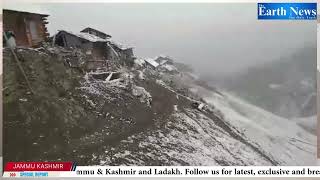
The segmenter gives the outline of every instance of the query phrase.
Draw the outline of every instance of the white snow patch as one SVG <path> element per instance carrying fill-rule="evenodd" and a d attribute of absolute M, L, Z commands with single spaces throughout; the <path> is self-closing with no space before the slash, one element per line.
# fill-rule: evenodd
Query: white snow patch
<path fill-rule="evenodd" d="M 141 67 L 144 66 L 145 62 L 145 60 L 140 58 L 138 58 L 134 60 L 134 63 L 139 66 Z"/>
<path fill-rule="evenodd" d="M 140 99 L 141 102 L 146 103 L 150 106 L 151 105 L 152 97 L 149 92 L 144 89 L 143 87 L 137 86 L 134 85 L 132 88 L 132 94 Z"/>
<path fill-rule="evenodd" d="M 23 102 L 27 102 L 28 100 L 25 98 L 20 98 L 19 101 Z"/>
<path fill-rule="evenodd" d="M 139 74 L 138 77 L 140 80 L 145 80 L 145 77 L 143 72 L 139 70 L 138 71 Z"/>
<path fill-rule="evenodd" d="M 277 89 L 281 88 L 282 85 L 278 84 L 269 84 L 269 88 L 272 89 Z"/>
<path fill-rule="evenodd" d="M 178 111 L 178 105 L 174 105 L 174 111 Z"/>
<path fill-rule="evenodd" d="M 199 110 L 202 110 L 204 108 L 205 104 L 201 103 L 200 103 L 198 107 Z"/>

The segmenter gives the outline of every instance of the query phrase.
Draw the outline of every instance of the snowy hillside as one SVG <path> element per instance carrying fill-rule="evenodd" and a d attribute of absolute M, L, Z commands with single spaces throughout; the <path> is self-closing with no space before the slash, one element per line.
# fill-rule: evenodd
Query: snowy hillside
<path fill-rule="evenodd" d="M 194 83 L 189 77 L 182 77 L 183 81 L 188 85 L 191 92 L 199 96 L 213 108 L 214 114 L 206 113 L 195 110 L 189 107 L 183 107 L 178 104 L 175 112 L 169 121 L 164 127 L 159 129 L 134 135 L 121 142 L 120 149 L 116 149 L 117 159 L 112 159 L 107 155 L 103 155 L 99 157 L 101 164 L 118 164 L 135 165 L 143 165 L 147 162 L 154 160 L 158 163 L 170 165 L 316 165 L 316 136 L 305 129 L 301 124 L 305 125 L 312 126 L 314 119 L 304 122 L 302 120 L 292 121 L 282 118 L 250 104 L 227 93 L 218 94 Z M 185 98 L 181 94 L 177 93 L 177 99 Z M 135 149 L 142 149 L 142 151 L 147 153 L 136 152 Z M 125 151 L 120 151 L 124 147 Z M 138 142 L 138 146 L 134 145 Z"/>
<path fill-rule="evenodd" d="M 316 135 L 317 131 L 317 118 L 316 116 L 312 116 L 310 117 L 300 118 L 294 119 L 298 125 L 299 125 L 305 129 L 307 131 L 311 133 Z"/>
<path fill-rule="evenodd" d="M 245 102 L 231 95 L 226 95 L 224 100 L 215 96 L 205 98 L 208 102 L 218 108 L 225 116 L 225 120 L 227 121 L 240 131 L 249 139 L 259 146 L 270 156 L 283 165 L 315 165 L 316 149 L 316 136 L 307 131 L 296 123 L 296 122 L 281 118 L 275 115 Z M 309 121 L 306 123 L 314 124 L 315 120 L 313 121 Z"/>
<path fill-rule="evenodd" d="M 226 92 L 222 92 L 223 95 L 218 94 L 200 86 L 196 85 L 192 85 L 190 88 L 194 93 L 199 95 L 209 104 L 222 113 L 224 120 L 242 134 L 246 138 L 254 144 L 255 144 L 271 158 L 272 158 L 280 164 L 287 165 L 310 165 L 315 164 L 316 150 L 316 137 L 314 132 L 312 132 L 316 123 L 316 117 L 300 118 L 294 121 L 279 117 L 256 106 L 252 105 L 237 97 Z"/>

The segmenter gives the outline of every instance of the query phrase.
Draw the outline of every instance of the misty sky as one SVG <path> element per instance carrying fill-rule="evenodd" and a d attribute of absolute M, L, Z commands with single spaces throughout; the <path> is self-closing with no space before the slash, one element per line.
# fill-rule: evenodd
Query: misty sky
<path fill-rule="evenodd" d="M 92 27 L 112 35 L 114 40 L 133 46 L 136 56 L 141 57 L 153 57 L 161 54 L 168 55 L 181 62 L 184 62 L 193 66 L 197 72 L 204 74 L 211 74 L 228 73 L 240 71 L 257 64 L 279 59 L 279 57 L 289 55 L 297 49 L 307 46 L 316 46 L 316 21 L 258 21 L 256 16 L 257 12 L 256 3 L 250 3 L 246 4 L 242 3 L 186 4 L 144 4 L 140 3 L 132 4 L 92 4 L 88 3 L 70 4 L 56 4 L 43 4 L 27 5 L 23 4 L 17 5 L 4 5 L 5 8 L 25 9 L 25 10 L 45 12 L 50 14 L 48 28 L 51 35 L 60 29 L 76 32 L 78 32 L 86 27 Z"/>

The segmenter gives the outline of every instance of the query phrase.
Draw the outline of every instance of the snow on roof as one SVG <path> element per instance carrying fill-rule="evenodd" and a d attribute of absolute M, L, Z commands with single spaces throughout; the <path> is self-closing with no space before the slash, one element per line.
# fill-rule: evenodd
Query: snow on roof
<path fill-rule="evenodd" d="M 97 36 L 87 33 L 80 32 L 78 35 L 80 37 L 89 41 L 94 42 L 105 42 L 108 40 L 104 39 L 103 39 Z"/>
<path fill-rule="evenodd" d="M 22 13 L 35 14 L 41 15 L 44 16 L 50 16 L 47 14 L 49 13 L 43 10 L 36 9 L 28 10 L 23 9 L 25 8 L 13 7 L 9 7 L 11 8 L 6 8 L 2 10 L 5 11 L 13 11 Z"/>
<path fill-rule="evenodd" d="M 148 58 L 146 59 L 145 60 L 145 61 L 154 67 L 158 67 L 159 65 L 154 59 Z"/>
<path fill-rule="evenodd" d="M 103 32 L 93 28 L 89 27 L 86 28 L 80 31 L 81 32 L 87 33 L 89 31 L 96 32 L 104 35 L 108 38 L 112 37 L 110 36 L 112 35 L 109 35 Z"/>
<path fill-rule="evenodd" d="M 169 61 L 167 60 L 160 60 L 159 64 L 162 65 L 166 63 L 167 62 Z"/>
<path fill-rule="evenodd" d="M 65 32 L 69 34 L 71 34 L 80 38 L 87 40 L 91 42 L 107 42 L 107 40 L 105 39 L 103 39 L 94 35 L 87 33 L 79 32 L 81 33 L 74 33 L 70 31 L 60 30 L 58 31 L 61 32 Z"/>
<path fill-rule="evenodd" d="M 110 41 L 112 45 L 114 45 L 119 48 L 119 49 L 124 50 L 132 48 L 132 47 L 119 43 L 114 41 Z"/>

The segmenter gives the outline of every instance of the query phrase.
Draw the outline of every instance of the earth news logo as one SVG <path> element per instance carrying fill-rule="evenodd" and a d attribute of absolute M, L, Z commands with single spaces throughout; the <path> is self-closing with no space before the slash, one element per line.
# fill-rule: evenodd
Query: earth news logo
<path fill-rule="evenodd" d="M 257 7 L 257 11 L 258 19 L 263 20 L 273 19 L 284 20 L 316 20 L 317 18 L 317 3 L 258 3 Z"/>

